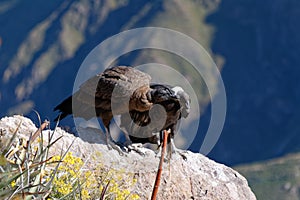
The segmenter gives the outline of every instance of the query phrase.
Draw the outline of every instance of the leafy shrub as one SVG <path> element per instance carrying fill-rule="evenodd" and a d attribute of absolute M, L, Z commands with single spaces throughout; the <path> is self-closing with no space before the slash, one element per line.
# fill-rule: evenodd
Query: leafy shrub
<path fill-rule="evenodd" d="M 4 130 L 1 130 L 2 134 L 0 136 L 1 141 L 0 156 L 0 168 L 1 172 L 0 177 L 0 199 L 8 199 L 20 197 L 24 199 L 34 199 L 32 198 L 40 199 L 49 194 L 52 180 L 55 175 L 55 173 L 49 175 L 50 179 L 46 180 L 45 175 L 47 170 L 46 166 L 50 163 L 48 158 L 49 148 L 58 140 L 52 141 L 52 136 L 50 136 L 46 145 L 43 145 L 43 141 L 41 131 L 47 126 L 48 122 L 44 122 L 38 130 L 34 134 L 30 135 L 28 140 L 17 137 L 17 133 L 22 122 L 21 121 L 15 131 L 13 131 L 11 139 L 5 138 Z M 34 143 L 34 141 L 39 137 L 38 141 Z"/>

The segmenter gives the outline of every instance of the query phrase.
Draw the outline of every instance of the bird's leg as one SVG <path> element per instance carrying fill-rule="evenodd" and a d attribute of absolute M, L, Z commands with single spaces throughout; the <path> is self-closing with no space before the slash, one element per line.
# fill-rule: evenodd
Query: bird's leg
<path fill-rule="evenodd" d="M 108 128 L 105 127 L 106 142 L 108 149 L 111 150 L 112 149 L 111 144 L 112 142 L 113 144 L 113 140 L 109 132 L 110 132 L 109 126 Z"/>
<path fill-rule="evenodd" d="M 124 146 L 127 147 L 132 144 L 132 142 L 129 136 L 128 129 L 130 129 L 130 126 L 131 118 L 129 113 L 121 115 L 120 119 L 121 121 L 120 128 L 124 134 L 126 141 L 124 142 Z"/>
<path fill-rule="evenodd" d="M 160 132 L 155 132 L 157 133 L 153 133 L 155 134 L 153 135 L 155 139 L 156 137 L 156 143 L 155 143 L 157 146 L 157 150 L 161 147 L 162 143 L 162 139 L 160 138 L 162 138 L 162 134 Z"/>
<path fill-rule="evenodd" d="M 161 153 L 163 149 L 163 145 L 164 131 L 159 131 L 161 132 L 157 133 L 158 138 L 159 136 L 158 147 L 158 151 L 156 155 L 156 157 L 161 157 L 162 153 Z M 167 140 L 167 150 L 168 154 L 170 152 L 169 148 L 169 144 L 170 132 L 169 132 Z M 169 160 L 166 158 L 164 158 L 164 161 L 166 162 Z M 166 156 L 169 157 L 170 159 L 170 156 Z M 169 129 L 168 131 L 170 131 Z"/>
<path fill-rule="evenodd" d="M 174 139 L 173 137 L 175 133 L 174 130 L 175 129 L 169 129 L 170 133 L 168 136 L 167 145 L 167 159 L 165 160 L 171 160 L 172 156 L 172 154 L 173 154 L 177 153 L 178 154 L 185 160 L 187 160 L 187 158 L 184 154 L 187 152 L 184 150 L 178 149 L 175 144 Z M 158 154 L 155 156 L 159 156 L 159 152 Z M 160 149 L 162 148 L 160 147 L 159 147 Z"/>
<path fill-rule="evenodd" d="M 158 138 L 157 142 L 158 148 L 160 148 L 162 144 L 163 140 L 163 133 L 164 132 L 160 131 L 156 133 L 156 137 Z"/>
<path fill-rule="evenodd" d="M 159 157 L 160 155 L 161 150 L 162 146 L 162 140 L 163 136 L 162 131 L 160 131 L 156 133 L 155 134 L 158 139 L 157 140 L 157 144 L 156 142 L 157 146 L 157 150 L 156 148 L 157 154 L 156 152 L 156 157 Z"/>
<path fill-rule="evenodd" d="M 125 136 L 126 141 L 124 142 L 124 146 L 128 147 L 128 146 L 132 145 L 132 142 L 129 136 L 129 134 L 126 130 L 122 130 Z"/>
<path fill-rule="evenodd" d="M 132 142 L 129 135 L 129 130 L 132 132 L 134 132 L 135 126 L 134 122 L 131 119 L 129 115 L 127 119 L 125 115 L 124 115 L 122 116 L 121 117 L 121 125 L 120 127 L 123 132 L 126 139 L 124 145 L 127 151 L 134 151 L 139 154 L 143 156 L 147 155 L 144 148 L 141 147 L 144 147 L 142 143 L 132 143 Z M 129 121 L 126 121 L 127 120 Z"/>
<path fill-rule="evenodd" d="M 174 139 L 172 136 L 170 139 L 170 142 L 168 144 L 168 157 L 171 159 L 173 152 L 174 154 L 177 153 L 185 160 L 187 160 L 187 159 L 186 155 L 184 155 L 187 151 L 179 149 L 175 146 Z"/>
<path fill-rule="evenodd" d="M 110 132 L 109 123 L 105 125 L 105 129 L 106 133 L 105 132 L 106 137 L 106 141 L 108 149 L 111 150 L 112 148 L 118 151 L 120 155 L 124 155 L 124 154 L 122 150 L 118 144 L 116 144 L 116 143 L 112 138 Z"/>

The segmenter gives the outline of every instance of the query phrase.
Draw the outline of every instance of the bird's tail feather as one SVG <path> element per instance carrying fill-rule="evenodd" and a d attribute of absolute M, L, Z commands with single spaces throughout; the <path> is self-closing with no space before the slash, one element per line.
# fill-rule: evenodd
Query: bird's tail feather
<path fill-rule="evenodd" d="M 56 117 L 54 121 L 57 121 L 62 119 L 66 117 L 67 115 L 72 114 L 72 96 L 70 96 L 61 103 L 54 108 L 54 111 L 59 110 L 61 112 L 58 117 Z"/>

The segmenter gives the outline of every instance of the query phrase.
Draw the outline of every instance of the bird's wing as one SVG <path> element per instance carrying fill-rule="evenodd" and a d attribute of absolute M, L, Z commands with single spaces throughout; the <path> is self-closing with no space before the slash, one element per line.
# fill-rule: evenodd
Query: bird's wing
<path fill-rule="evenodd" d="M 89 79 L 81 85 L 79 91 L 82 94 L 77 97 L 85 102 L 86 96 L 96 98 L 100 100 L 111 100 L 112 94 L 117 98 L 124 98 L 130 96 L 134 90 L 141 86 L 145 85 L 149 85 L 151 77 L 149 75 L 142 72 L 134 68 L 130 67 L 122 66 L 115 67 L 107 69 L 103 72 Z"/>
<path fill-rule="evenodd" d="M 149 85 L 151 77 L 149 75 L 142 72 L 134 68 L 130 67 L 123 66 L 120 66 L 108 69 L 107 69 L 102 73 L 99 76 L 99 80 L 96 91 L 96 97 L 100 97 L 104 99 L 108 98 L 110 99 L 113 92 L 115 96 L 116 97 L 122 98 L 130 96 L 133 92 L 135 90 L 140 87 L 145 85 Z"/>

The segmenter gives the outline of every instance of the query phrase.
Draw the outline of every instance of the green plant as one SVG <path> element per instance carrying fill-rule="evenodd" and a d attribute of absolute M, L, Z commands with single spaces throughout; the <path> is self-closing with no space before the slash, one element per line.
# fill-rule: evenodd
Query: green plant
<path fill-rule="evenodd" d="M 13 132 L 11 138 L 6 140 L 1 140 L 2 146 L 0 150 L 0 167 L 1 171 L 0 178 L 0 198 L 10 199 L 20 197 L 24 199 L 41 198 L 49 194 L 52 181 L 55 173 L 51 174 L 49 179 L 45 179 L 46 166 L 50 164 L 48 154 L 51 147 L 59 138 L 53 141 L 52 140 L 52 132 L 46 145 L 43 145 L 43 138 L 42 131 L 48 124 L 48 122 L 42 123 L 39 129 L 35 133 L 30 135 L 28 139 L 18 137 L 17 133 L 22 122 L 22 120 Z M 38 141 L 35 141 L 38 137 Z"/>
<path fill-rule="evenodd" d="M 28 139 L 22 138 L 17 134 L 23 121 L 21 121 L 12 133 L 10 138 L 5 137 L 3 132 L 8 130 L 0 130 L 0 199 L 97 199 L 114 199 L 118 200 L 125 199 L 139 199 L 138 194 L 132 194 L 130 190 L 136 182 L 132 174 L 125 173 L 124 171 L 111 169 L 102 165 L 101 162 L 95 165 L 101 156 L 98 152 L 85 162 L 80 158 L 73 155 L 68 149 L 59 155 L 49 156 L 49 151 L 53 146 L 61 137 L 54 140 L 53 137 L 55 130 L 49 133 L 47 141 L 44 141 L 42 130 L 49 124 L 46 122 L 42 123 L 40 127 L 35 133 L 30 135 Z"/>

